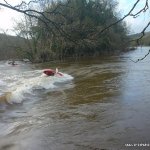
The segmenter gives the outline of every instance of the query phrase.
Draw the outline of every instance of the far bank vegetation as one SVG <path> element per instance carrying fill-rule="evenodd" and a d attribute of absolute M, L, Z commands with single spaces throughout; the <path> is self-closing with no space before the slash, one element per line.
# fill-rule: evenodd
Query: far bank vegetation
<path fill-rule="evenodd" d="M 102 32 L 101 31 L 109 25 L 119 20 L 120 18 L 119 14 L 116 10 L 117 6 L 117 2 L 114 0 L 68 0 L 61 0 L 57 1 L 47 1 L 44 3 L 42 3 L 38 6 L 40 11 L 43 12 L 40 16 L 38 13 L 38 19 L 33 17 L 26 16 L 19 22 L 17 24 L 15 28 L 17 34 L 24 39 L 26 47 L 21 47 L 23 48 L 17 50 L 17 57 L 23 58 L 27 58 L 33 62 L 44 62 L 52 60 L 63 60 L 67 58 L 71 58 L 75 59 L 90 56 L 97 56 L 109 53 L 113 53 L 122 51 L 127 48 L 127 42 L 128 38 L 127 33 L 127 28 L 125 22 L 122 21 Z M 31 15 L 36 15 L 36 12 L 31 12 Z M 31 5 L 28 9 L 33 9 Z"/>

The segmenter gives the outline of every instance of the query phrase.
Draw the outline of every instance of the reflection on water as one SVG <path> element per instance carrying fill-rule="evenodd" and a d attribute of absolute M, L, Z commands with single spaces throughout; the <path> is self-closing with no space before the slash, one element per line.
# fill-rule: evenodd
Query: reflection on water
<path fill-rule="evenodd" d="M 2 105 L 0 107 L 0 149 L 9 149 L 13 150 L 26 149 L 39 150 L 43 149 L 48 150 L 75 150 L 116 149 L 129 149 L 123 145 L 127 143 L 146 143 L 150 142 L 150 136 L 148 131 L 150 130 L 149 110 L 150 104 L 150 80 L 149 76 L 150 72 L 150 56 L 138 63 L 134 63 L 130 60 L 135 60 L 145 55 L 149 48 L 145 47 L 142 49 L 138 47 L 138 50 L 127 53 L 120 56 L 105 57 L 92 60 L 83 60 L 78 62 L 50 63 L 37 65 L 25 64 L 21 64 L 14 68 L 5 64 L 5 62 L 0 62 L 0 78 L 0 93 L 2 94 L 9 89 L 13 89 L 12 86 L 17 84 L 22 85 L 22 76 L 27 79 L 34 78 L 40 75 L 39 70 L 50 67 L 52 68 L 59 67 L 61 71 L 75 77 L 71 82 L 55 84 L 57 87 L 52 90 L 44 89 L 36 90 L 31 94 L 28 93 L 24 94 L 25 100 L 20 104 L 15 104 L 6 106 Z M 29 72 L 35 73 L 30 75 Z"/>

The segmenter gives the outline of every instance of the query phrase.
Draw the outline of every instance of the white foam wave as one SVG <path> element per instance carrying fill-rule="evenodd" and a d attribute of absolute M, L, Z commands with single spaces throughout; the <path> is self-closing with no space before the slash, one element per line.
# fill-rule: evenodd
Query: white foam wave
<path fill-rule="evenodd" d="M 34 90 L 40 89 L 44 89 L 48 90 L 49 89 L 54 89 L 58 87 L 54 84 L 57 83 L 61 83 L 69 81 L 73 79 L 74 78 L 70 75 L 61 73 L 64 75 L 62 76 L 47 76 L 43 75 L 35 77 L 34 77 L 27 79 L 22 79 L 22 81 L 17 83 L 17 85 L 16 86 L 12 85 L 14 86 L 11 85 L 11 90 L 12 92 L 11 97 L 9 101 L 9 103 L 20 103 L 25 99 L 24 94 L 32 94 Z"/>
<path fill-rule="evenodd" d="M 7 84 L 3 81 L 1 80 L 0 80 L 0 86 L 3 86 Z"/>

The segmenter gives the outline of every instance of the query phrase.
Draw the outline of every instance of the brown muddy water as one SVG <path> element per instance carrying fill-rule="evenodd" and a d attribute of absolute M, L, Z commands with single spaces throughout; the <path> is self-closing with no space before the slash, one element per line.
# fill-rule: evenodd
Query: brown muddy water
<path fill-rule="evenodd" d="M 0 150 L 110 150 L 133 149 L 150 149 L 150 119 L 150 56 L 140 62 L 136 63 L 130 60 L 136 60 L 146 54 L 148 50 L 148 47 L 143 47 L 131 52 L 117 56 L 105 57 L 97 59 L 84 60 L 76 62 L 48 63 L 38 65 L 19 63 L 15 67 L 8 65 L 7 61 L 0 61 L 0 94 L 1 96 L 7 92 L 11 92 L 12 96 L 9 104 L 0 103 Z M 51 77 L 47 78 L 41 75 L 44 68 L 54 68 L 58 67 L 65 76 L 63 79 Z M 137 144 L 148 144 L 141 146 Z M 129 146 L 125 144 L 133 144 Z"/>

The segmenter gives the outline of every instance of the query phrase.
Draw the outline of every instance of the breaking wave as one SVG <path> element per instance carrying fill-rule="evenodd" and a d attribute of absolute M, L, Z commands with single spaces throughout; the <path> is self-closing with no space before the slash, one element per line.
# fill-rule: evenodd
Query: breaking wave
<path fill-rule="evenodd" d="M 64 73 L 63 74 L 62 72 L 63 76 L 47 76 L 43 74 L 42 75 L 43 70 L 37 70 L 33 71 L 27 71 L 20 73 L 22 74 L 7 76 L 3 73 L 1 73 L 2 80 L 0 80 L 0 95 L 4 94 L 8 103 L 12 104 L 13 103 L 20 103 L 24 100 L 26 99 L 26 95 L 33 95 L 35 92 L 35 90 L 38 94 L 38 91 L 44 89 L 45 91 L 48 90 L 48 91 L 55 90 L 59 89 L 59 88 L 64 86 L 65 88 L 66 86 L 70 87 L 70 82 L 73 78 L 72 76 Z M 1 89 L 5 86 L 6 86 L 4 90 Z M 7 94 L 8 93 L 10 94 Z"/>

